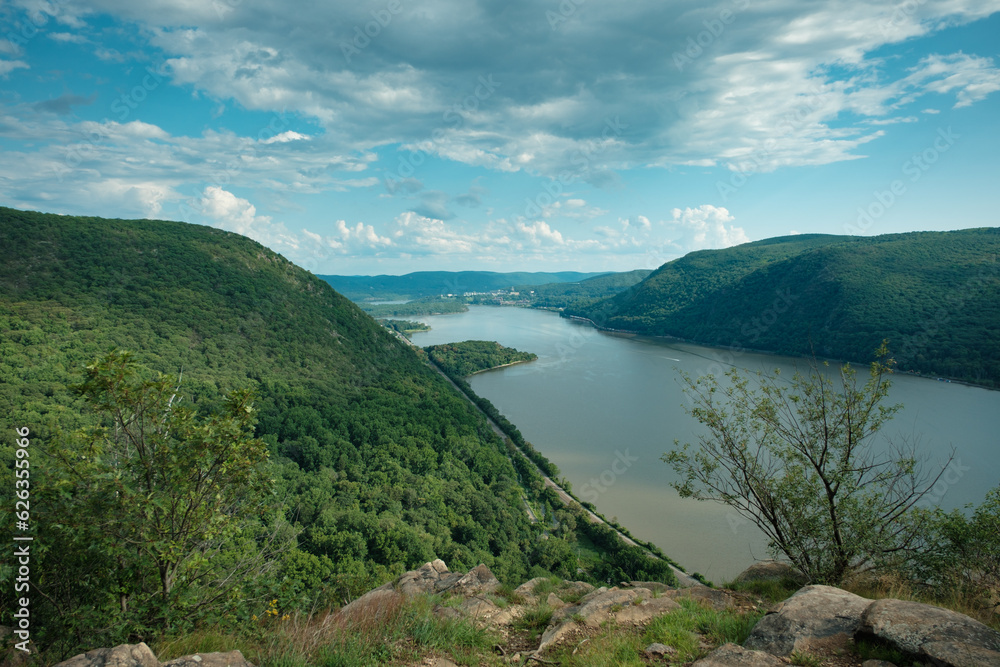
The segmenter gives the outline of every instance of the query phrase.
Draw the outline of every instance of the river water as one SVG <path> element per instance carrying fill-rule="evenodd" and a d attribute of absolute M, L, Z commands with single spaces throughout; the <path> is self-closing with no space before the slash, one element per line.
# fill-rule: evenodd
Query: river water
<path fill-rule="evenodd" d="M 606 517 L 615 517 L 637 537 L 655 543 L 689 572 L 698 571 L 717 583 L 730 579 L 755 560 L 767 557 L 766 541 L 758 529 L 721 504 L 680 498 L 668 484 L 675 477 L 670 467 L 659 459 L 677 441 L 694 443 L 701 427 L 686 411 L 680 372 L 694 377 L 708 373 L 720 375 L 732 364 L 751 370 L 781 369 L 788 378 L 798 369 L 807 370 L 804 360 L 743 352 L 734 358 L 727 350 L 605 333 L 550 312 L 518 308 L 474 306 L 466 313 L 413 318 L 432 326 L 432 330 L 412 334 L 413 343 L 422 346 L 473 339 L 490 340 L 538 355 L 538 360 L 471 376 L 470 383 L 476 392 L 492 401 L 537 449 L 558 466 L 578 497 L 593 502 Z M 902 403 L 904 407 L 882 432 L 889 439 L 914 445 L 929 469 L 943 465 L 954 447 L 956 457 L 930 498 L 947 509 L 981 502 L 986 492 L 1000 483 L 1000 392 L 903 375 L 894 375 L 888 403 Z M 858 366 L 859 378 L 867 376 L 867 368 Z"/>

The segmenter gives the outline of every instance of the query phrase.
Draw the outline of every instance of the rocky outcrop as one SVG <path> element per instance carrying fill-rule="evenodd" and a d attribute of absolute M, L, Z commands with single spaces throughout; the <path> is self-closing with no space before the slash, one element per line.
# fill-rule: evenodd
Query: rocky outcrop
<path fill-rule="evenodd" d="M 890 599 L 883 599 L 871 603 L 861 618 L 860 635 L 874 637 L 922 660 L 930 660 L 932 664 L 959 667 L 987 665 L 1000 665 L 1000 633 L 977 621 L 960 613 L 921 603 Z"/>
<path fill-rule="evenodd" d="M 499 591 L 500 583 L 485 564 L 464 573 L 449 571 L 445 563 L 437 559 L 357 598 L 327 619 L 348 628 L 356 620 L 369 621 L 398 608 L 409 597 L 424 594 L 438 595 L 434 613 L 442 617 L 469 620 L 482 627 L 487 626 L 510 638 L 518 650 L 508 655 L 502 646 L 495 647 L 508 663 L 522 663 L 531 657 L 544 664 L 543 652 L 571 638 L 579 646 L 606 624 L 642 627 L 658 616 L 679 610 L 685 599 L 715 610 L 756 608 L 758 601 L 746 600 L 746 594 L 701 586 L 677 589 L 653 582 L 623 582 L 620 586 L 595 588 L 587 583 L 534 578 L 512 591 Z M 871 639 L 905 654 L 907 660 L 938 667 L 1000 666 L 1000 633 L 962 614 L 929 605 L 890 599 L 873 601 L 834 587 L 807 585 L 768 612 L 751 631 L 743 646 L 725 643 L 694 663 L 695 667 L 775 667 L 788 664 L 793 653 L 816 656 L 843 656 L 860 638 Z M 56 667 L 254 667 L 237 651 L 186 656 L 160 664 L 145 643 L 91 651 L 61 663 Z M 679 649 L 665 644 L 651 644 L 636 656 L 650 663 L 673 662 Z M 542 619 L 552 609 L 551 617 L 536 646 L 517 619 Z M 743 581 L 772 576 L 787 580 L 788 572 L 771 564 L 740 576 Z M 444 657 L 427 657 L 420 665 L 451 665 Z M 889 663 L 866 661 L 863 667 L 894 667 Z M 702 642 L 704 651 L 712 646 Z"/>
<path fill-rule="evenodd" d="M 579 625 L 595 628 L 610 620 L 622 623 L 644 624 L 656 616 L 680 608 L 679 604 L 668 597 L 655 597 L 651 590 L 639 587 L 623 589 L 602 587 L 591 591 L 576 603 L 562 607 L 555 612 L 549 625 L 542 635 L 537 652 L 541 652 L 553 645 L 572 632 Z"/>
<path fill-rule="evenodd" d="M 160 662 L 145 643 L 131 645 L 122 645 L 112 648 L 103 648 L 92 650 L 86 653 L 75 656 L 59 664 L 55 667 L 160 667 Z"/>
<path fill-rule="evenodd" d="M 55 666 L 56 667 L 255 667 L 244 658 L 240 651 L 233 651 L 225 653 L 201 653 L 180 657 L 161 664 L 145 643 L 130 645 L 122 645 L 112 648 L 97 649 L 76 656 Z"/>
<path fill-rule="evenodd" d="M 770 611 L 753 629 L 749 637 L 744 643 L 745 647 L 783 657 L 788 656 L 794 651 L 809 652 L 849 647 L 861 623 L 861 616 L 872 601 L 834 587 L 816 585 L 803 588 Z"/>

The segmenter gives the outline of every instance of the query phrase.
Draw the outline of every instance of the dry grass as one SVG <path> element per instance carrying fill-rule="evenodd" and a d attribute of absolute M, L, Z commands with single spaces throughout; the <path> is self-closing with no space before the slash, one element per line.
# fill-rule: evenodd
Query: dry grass
<path fill-rule="evenodd" d="M 982 592 L 968 594 L 957 588 L 951 589 L 944 595 L 934 595 L 928 592 L 914 588 L 911 583 L 899 576 L 890 574 L 858 576 L 843 583 L 841 587 L 860 596 L 872 599 L 892 598 L 931 604 L 967 615 L 995 629 L 1000 630 L 1000 617 L 997 613 L 996 608 L 984 606 Z"/>

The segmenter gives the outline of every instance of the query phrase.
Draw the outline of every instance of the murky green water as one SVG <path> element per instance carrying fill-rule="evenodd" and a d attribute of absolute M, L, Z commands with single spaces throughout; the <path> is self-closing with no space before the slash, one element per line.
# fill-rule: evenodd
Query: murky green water
<path fill-rule="evenodd" d="M 490 399 L 542 453 L 558 465 L 580 498 L 593 501 L 604 515 L 617 517 L 636 536 L 654 542 L 689 571 L 697 571 L 718 582 L 731 578 L 755 559 L 767 557 L 766 543 L 756 528 L 719 504 L 681 499 L 668 485 L 673 473 L 660 458 L 676 439 L 694 441 L 698 424 L 685 413 L 680 370 L 693 376 L 709 372 L 721 375 L 727 360 L 749 369 L 783 368 L 789 377 L 802 360 L 746 353 L 734 359 L 724 350 L 605 334 L 548 312 L 514 308 L 472 307 L 468 313 L 418 318 L 433 329 L 412 335 L 413 342 L 420 346 L 471 339 L 493 340 L 540 356 L 537 361 L 472 376 L 470 382 L 475 391 Z M 931 465 L 944 463 L 953 445 L 958 451 L 951 471 L 932 496 L 946 509 L 980 502 L 987 491 L 1000 483 L 1000 392 L 900 375 L 894 377 L 890 401 L 906 406 L 884 431 L 888 437 L 914 443 Z"/>

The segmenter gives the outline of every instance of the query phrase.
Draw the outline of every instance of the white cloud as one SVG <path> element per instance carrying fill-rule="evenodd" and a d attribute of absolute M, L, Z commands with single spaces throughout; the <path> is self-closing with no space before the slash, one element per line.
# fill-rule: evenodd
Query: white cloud
<path fill-rule="evenodd" d="M 734 218 L 726 208 L 706 204 L 695 208 L 671 209 L 672 219 L 666 223 L 673 236 L 670 242 L 687 252 L 694 250 L 723 248 L 748 242 L 750 240 L 743 228 L 726 224 L 733 222 Z"/>
<path fill-rule="evenodd" d="M 21 60 L 0 60 L 0 78 L 7 78 L 10 72 L 15 71 L 13 70 L 22 68 L 26 69 L 29 68 L 28 64 Z"/>
<path fill-rule="evenodd" d="M 531 245 L 538 246 L 548 243 L 553 243 L 557 245 L 562 245 L 564 241 L 562 234 L 557 230 L 552 229 L 547 222 L 538 220 L 529 225 L 522 222 L 517 222 L 516 229 L 520 234 L 528 239 Z"/>

